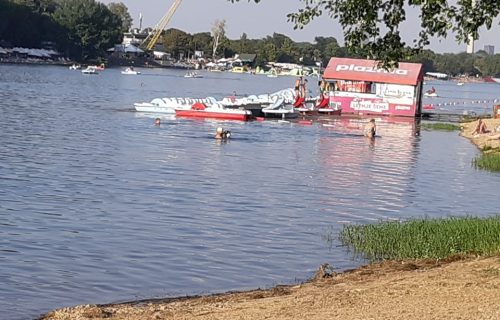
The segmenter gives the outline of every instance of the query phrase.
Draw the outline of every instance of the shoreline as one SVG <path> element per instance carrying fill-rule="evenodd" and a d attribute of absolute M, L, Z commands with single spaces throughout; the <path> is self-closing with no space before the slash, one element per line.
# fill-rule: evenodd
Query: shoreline
<path fill-rule="evenodd" d="M 328 274 L 321 267 L 312 280 L 298 285 L 279 285 L 270 289 L 186 297 L 144 300 L 113 304 L 93 305 L 83 305 L 58 309 L 41 316 L 39 320 L 96 319 L 216 319 L 220 320 L 239 319 L 344 319 L 348 320 L 375 319 L 492 319 L 500 317 L 500 305 L 497 300 L 500 295 L 500 255 L 485 257 L 457 256 L 439 261 L 427 259 L 423 260 L 389 261 L 363 266 L 337 274 Z"/>
<path fill-rule="evenodd" d="M 495 132 L 495 128 L 500 127 L 500 119 L 490 118 L 485 118 L 487 119 L 482 119 L 490 133 L 480 134 L 472 134 L 477 125 L 478 120 L 471 122 L 461 124 L 462 128 L 460 135 L 463 137 L 468 139 L 480 149 L 484 149 L 486 147 L 493 149 L 497 149 L 500 148 L 500 139 L 491 139 L 494 134 L 500 134 L 500 131 Z"/>

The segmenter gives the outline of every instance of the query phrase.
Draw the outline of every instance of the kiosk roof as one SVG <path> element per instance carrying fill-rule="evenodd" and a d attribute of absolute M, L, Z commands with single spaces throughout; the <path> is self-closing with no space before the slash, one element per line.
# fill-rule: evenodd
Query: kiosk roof
<path fill-rule="evenodd" d="M 336 58 L 334 57 L 330 59 L 329 63 L 324 72 L 323 78 L 326 80 L 340 80 L 363 81 L 409 85 L 417 85 L 417 83 L 423 80 L 422 64 L 418 63 L 400 63 L 398 68 L 391 70 L 386 70 L 377 66 L 378 62 L 374 60 L 369 60 L 345 58 Z"/>

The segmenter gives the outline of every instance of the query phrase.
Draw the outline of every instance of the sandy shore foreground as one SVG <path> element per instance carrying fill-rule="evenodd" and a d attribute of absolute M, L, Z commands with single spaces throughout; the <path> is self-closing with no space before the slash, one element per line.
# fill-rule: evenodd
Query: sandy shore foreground
<path fill-rule="evenodd" d="M 500 256 L 484 258 L 456 258 L 446 262 L 427 261 L 409 262 L 388 262 L 362 267 L 352 271 L 326 277 L 319 275 L 315 280 L 301 285 L 291 286 L 279 286 L 272 289 L 201 297 L 155 300 L 101 306 L 91 305 L 60 309 L 49 313 L 40 319 L 46 320 L 81 319 L 215 319 L 223 320 L 246 319 L 305 319 L 309 320 L 340 319 L 344 320 L 405 319 L 433 320 L 438 319 L 500 319 Z"/>

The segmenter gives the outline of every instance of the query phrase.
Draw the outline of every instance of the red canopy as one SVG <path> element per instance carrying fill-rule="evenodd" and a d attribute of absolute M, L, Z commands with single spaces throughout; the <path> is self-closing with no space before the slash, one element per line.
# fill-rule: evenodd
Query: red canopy
<path fill-rule="evenodd" d="M 378 62 L 373 60 L 354 59 L 346 58 L 337 58 L 333 57 L 330 61 L 324 72 L 323 78 L 326 80 L 340 80 L 363 81 L 409 85 L 417 85 L 418 82 L 423 80 L 422 64 L 416 63 L 400 63 L 398 68 L 391 70 L 386 70 L 377 66 Z"/>

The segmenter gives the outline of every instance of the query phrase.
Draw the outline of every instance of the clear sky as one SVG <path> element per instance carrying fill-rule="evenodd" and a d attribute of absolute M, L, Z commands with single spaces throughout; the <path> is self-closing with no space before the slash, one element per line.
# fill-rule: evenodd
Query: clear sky
<path fill-rule="evenodd" d="M 238 39 L 244 31 L 251 38 L 262 38 L 275 32 L 284 34 L 296 41 L 306 41 L 313 42 L 315 36 L 333 36 L 343 45 L 343 35 L 342 30 L 338 23 L 326 16 L 320 17 L 302 30 L 293 30 L 293 24 L 287 21 L 287 13 L 295 12 L 303 6 L 304 2 L 297 0 L 263 0 L 258 4 L 242 0 L 238 3 L 232 4 L 226 0 L 183 0 L 183 1 L 167 28 L 176 28 L 189 33 L 206 32 L 210 31 L 215 20 L 226 19 L 226 36 L 231 39 Z M 139 27 L 139 13 L 143 14 L 143 27 L 153 27 L 168 10 L 174 1 L 167 0 L 101 0 L 106 4 L 113 2 L 122 2 L 127 6 L 134 21 L 134 26 Z M 499 20 L 498 17 L 490 30 L 481 30 L 480 38 L 475 44 L 476 50 L 483 49 L 484 45 L 495 45 L 495 54 L 500 52 Z M 450 34 L 448 38 L 439 40 L 435 39 L 431 42 L 430 49 L 436 52 L 449 52 L 456 53 L 465 51 L 465 45 L 456 43 L 454 36 Z M 406 12 L 408 21 L 402 26 L 402 33 L 407 44 L 412 44 L 412 39 L 417 35 L 419 30 L 418 11 L 410 10 Z"/>

